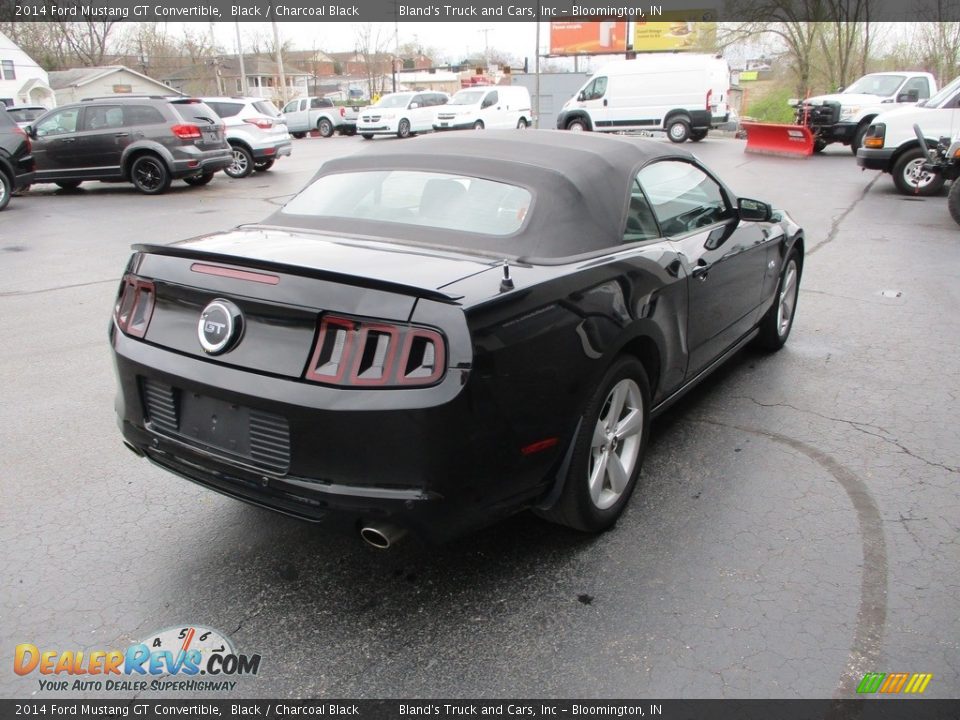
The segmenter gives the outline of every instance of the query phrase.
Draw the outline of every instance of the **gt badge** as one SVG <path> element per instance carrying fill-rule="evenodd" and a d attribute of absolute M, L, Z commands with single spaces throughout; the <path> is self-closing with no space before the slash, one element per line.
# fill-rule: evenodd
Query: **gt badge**
<path fill-rule="evenodd" d="M 240 309 L 233 303 L 224 299 L 215 299 L 206 306 L 202 312 L 199 320 L 197 329 L 199 342 L 202 348 L 207 354 L 214 355 L 226 352 L 234 347 L 241 337 L 243 330 L 243 315 Z"/>

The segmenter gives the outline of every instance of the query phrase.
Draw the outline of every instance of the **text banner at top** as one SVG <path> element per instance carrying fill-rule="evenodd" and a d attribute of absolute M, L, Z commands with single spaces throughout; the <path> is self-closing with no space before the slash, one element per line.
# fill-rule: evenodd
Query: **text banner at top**
<path fill-rule="evenodd" d="M 686 0 L 538 0 L 270 0 L 164 0 L 158 3 L 147 0 L 0 0 L 0 20 L 19 22 L 104 21 L 159 21 L 342 22 L 505 21 L 528 22 L 570 21 L 581 22 L 623 20 L 639 23 L 660 21 L 678 12 L 702 22 L 850 21 L 867 20 L 851 14 L 845 3 L 824 3 L 811 0 Z M 869 22 L 913 22 L 923 23 L 960 20 L 960 2 L 943 2 L 939 0 L 870 0 Z"/>

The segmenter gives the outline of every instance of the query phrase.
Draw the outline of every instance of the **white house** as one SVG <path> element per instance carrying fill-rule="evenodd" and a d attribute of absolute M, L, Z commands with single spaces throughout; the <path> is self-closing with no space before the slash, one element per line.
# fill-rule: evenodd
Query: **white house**
<path fill-rule="evenodd" d="M 10 39 L 0 31 L 0 103 L 7 105 L 41 105 L 50 109 L 56 105 L 55 96 L 49 85 L 48 74 Z"/>
<path fill-rule="evenodd" d="M 56 93 L 56 100 L 59 105 L 76 102 L 85 98 L 130 94 L 149 95 L 173 95 L 179 93 L 166 84 L 135 71 L 120 65 L 78 68 L 62 71 L 49 72 L 50 85 Z"/>

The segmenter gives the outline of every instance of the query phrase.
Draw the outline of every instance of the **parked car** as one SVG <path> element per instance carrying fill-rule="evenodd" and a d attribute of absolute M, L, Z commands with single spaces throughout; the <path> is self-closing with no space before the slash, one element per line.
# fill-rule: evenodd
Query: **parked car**
<path fill-rule="evenodd" d="M 0 211 L 7 206 L 13 193 L 29 186 L 34 179 L 34 163 L 31 147 L 31 142 L 25 131 L 20 127 L 8 113 L 0 112 Z"/>
<path fill-rule="evenodd" d="M 212 179 L 214 173 L 229 166 L 233 161 L 231 149 L 225 139 L 223 123 L 212 109 L 195 98 L 174 99 L 157 96 L 112 96 L 105 98 L 95 98 L 59 107 L 41 116 L 29 128 L 36 165 L 35 183 L 55 183 L 65 189 L 76 189 L 83 181 L 130 182 L 143 194 L 165 193 L 173 179 L 182 179 L 190 185 L 204 185 Z"/>
<path fill-rule="evenodd" d="M 837 93 L 812 97 L 802 100 L 792 99 L 788 102 L 796 109 L 795 124 L 808 126 L 814 137 L 814 152 L 820 152 L 830 143 L 841 143 L 850 147 L 854 155 L 861 146 L 869 125 L 878 114 L 890 109 L 892 105 L 915 104 L 930 97 L 937 89 L 936 79 L 929 72 L 895 72 L 873 73 L 864 76 Z"/>
<path fill-rule="evenodd" d="M 353 135 L 356 131 L 358 106 L 336 106 L 331 99 L 323 97 L 306 97 L 290 101 L 283 109 L 283 115 L 289 131 L 296 138 L 303 138 L 307 133 L 315 130 L 324 138 L 330 137 L 336 132 Z"/>
<path fill-rule="evenodd" d="M 432 130 L 438 106 L 446 105 L 450 98 L 445 92 L 399 92 L 384 95 L 374 104 L 361 110 L 357 123 L 357 130 L 363 138 L 368 140 L 379 134 L 395 135 L 401 138 L 406 138 L 421 132 L 427 132 Z"/>
<path fill-rule="evenodd" d="M 6 111 L 9 117 L 15 121 L 21 128 L 25 128 L 40 116 L 48 110 L 43 106 L 21 105 L 6 106 Z"/>
<path fill-rule="evenodd" d="M 232 178 L 245 178 L 255 170 L 262 172 L 268 171 L 279 157 L 290 156 L 292 149 L 290 135 L 282 115 L 270 101 L 257 98 L 233 97 L 203 97 L 202 101 L 211 108 L 224 122 L 226 139 L 232 149 L 233 163 L 223 171 Z"/>
<path fill-rule="evenodd" d="M 437 111 L 433 124 L 433 130 L 516 128 L 525 130 L 532 122 L 532 110 L 530 94 L 526 87 L 518 86 L 494 86 L 463 89 L 454 94 L 447 104 Z"/>
<path fill-rule="evenodd" d="M 914 123 L 919 125 L 930 146 L 935 146 L 940 137 L 955 135 L 960 124 L 960 76 L 930 98 L 915 105 L 892 110 L 878 115 L 868 128 L 861 148 L 857 152 L 857 164 L 863 168 L 883 171 L 891 174 L 897 190 L 903 194 L 927 196 L 938 194 L 944 186 L 944 177 L 923 168 L 928 157 L 920 146 L 913 128 Z"/>
<path fill-rule="evenodd" d="M 615 61 L 605 65 L 588 80 L 574 98 L 565 103 L 557 118 L 556 128 L 577 131 L 617 132 L 635 130 L 664 131 L 672 142 L 699 141 L 706 137 L 710 129 L 728 121 L 730 70 L 726 61 L 712 55 L 655 53 L 630 60 Z"/>
<path fill-rule="evenodd" d="M 110 335 L 119 385 L 118 421 L 127 447 L 165 469 L 232 497 L 308 520 L 346 519 L 371 544 L 386 548 L 408 529 L 432 539 L 445 539 L 528 507 L 581 531 L 609 529 L 625 507 L 640 471 L 650 420 L 750 341 L 771 352 L 784 345 L 793 324 L 804 251 L 803 232 L 786 214 L 756 200 L 739 198 L 693 156 L 663 143 L 633 138 L 510 131 L 433 135 L 327 161 L 304 189 L 262 224 L 166 245 L 136 244 L 119 289 Z"/>

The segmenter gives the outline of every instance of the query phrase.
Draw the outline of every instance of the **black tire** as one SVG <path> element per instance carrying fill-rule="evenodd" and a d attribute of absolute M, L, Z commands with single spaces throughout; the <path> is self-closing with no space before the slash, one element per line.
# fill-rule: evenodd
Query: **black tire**
<path fill-rule="evenodd" d="M 761 320 L 758 327 L 759 333 L 754 341 L 755 347 L 766 352 L 774 352 L 783 347 L 789 337 L 795 317 L 802 268 L 798 251 L 792 250 L 785 260 L 773 303 Z"/>
<path fill-rule="evenodd" d="M 705 130 L 692 130 L 690 136 L 690 142 L 699 142 L 707 137 L 709 131 Z"/>
<path fill-rule="evenodd" d="M 318 122 L 317 129 L 321 137 L 328 138 L 334 134 L 335 129 L 332 122 L 327 118 L 321 118 Z"/>
<path fill-rule="evenodd" d="M 371 140 L 374 138 L 374 134 L 364 133 L 360 136 L 365 140 Z"/>
<path fill-rule="evenodd" d="M 927 155 L 920 147 L 916 146 L 907 150 L 898 158 L 891 171 L 897 190 L 904 195 L 923 196 L 932 196 L 940 193 L 944 185 L 945 181 L 942 175 L 922 171 L 917 168 L 925 161 Z"/>
<path fill-rule="evenodd" d="M 864 138 L 867 132 L 869 126 L 869 122 L 865 122 L 857 128 L 853 136 L 850 147 L 852 154 L 856 156 L 858 150 L 862 147 Z"/>
<path fill-rule="evenodd" d="M 214 173 L 206 173 L 184 178 L 184 182 L 189 185 L 194 187 L 206 185 L 213 179 Z"/>
<path fill-rule="evenodd" d="M 293 138 L 298 139 L 303 139 L 306 135 L 306 133 L 302 132 L 293 132 L 289 134 L 291 134 Z"/>
<path fill-rule="evenodd" d="M 827 144 L 826 142 L 820 139 L 814 139 L 813 150 L 814 153 L 819 154 L 826 148 Z"/>
<path fill-rule="evenodd" d="M 691 135 L 691 130 L 689 121 L 685 118 L 681 117 L 675 117 L 668 122 L 666 129 L 668 138 L 673 142 L 679 144 L 685 142 Z"/>
<path fill-rule="evenodd" d="M 224 169 L 224 173 L 230 177 L 236 179 L 241 179 L 250 175 L 254 169 L 254 160 L 252 154 L 244 147 L 240 145 L 234 145 L 230 147 L 233 154 L 233 161 L 231 165 Z"/>
<path fill-rule="evenodd" d="M 948 208 L 951 216 L 958 225 L 960 225 L 960 180 L 953 180 L 948 196 Z"/>
<path fill-rule="evenodd" d="M 82 181 L 78 180 L 68 180 L 66 181 L 59 181 L 55 182 L 56 185 L 65 190 L 75 190 L 81 185 Z"/>
<path fill-rule="evenodd" d="M 474 123 L 473 128 L 475 130 L 482 130 L 486 127 L 485 126 L 482 120 L 478 120 Z"/>
<path fill-rule="evenodd" d="M 584 119 L 580 118 L 575 118 L 566 123 L 566 130 L 577 132 L 586 132 L 590 129 Z"/>
<path fill-rule="evenodd" d="M 8 204 L 12 195 L 13 185 L 9 177 L 4 172 L 0 171 L 0 210 L 3 210 Z"/>
<path fill-rule="evenodd" d="M 520 118 L 518 121 L 516 128 L 521 130 L 526 129 L 528 128 L 529 124 L 525 118 Z"/>
<path fill-rule="evenodd" d="M 137 157 L 133 162 L 130 169 L 130 180 L 137 190 L 144 194 L 151 195 L 163 194 L 171 185 L 171 176 L 164 161 L 158 155 L 146 154 Z"/>
<path fill-rule="evenodd" d="M 604 375 L 588 404 L 576 437 L 570 464 L 559 499 L 549 510 L 538 510 L 537 514 L 550 521 L 586 532 L 601 532 L 613 526 L 622 513 L 635 487 L 642 463 L 649 430 L 650 388 L 646 373 L 640 361 L 631 356 L 619 356 Z M 615 417 L 611 403 L 616 389 L 624 389 L 625 399 Z M 630 431 L 617 442 L 611 428 L 626 426 L 630 417 Z M 619 467 L 620 488 L 613 485 L 613 475 L 607 468 Z M 624 468 L 624 456 L 629 466 L 632 457 L 632 467 Z M 597 476 L 596 482 L 591 482 L 591 475 Z M 616 457 L 616 465 L 611 464 Z"/>
<path fill-rule="evenodd" d="M 407 138 L 411 136 L 411 129 L 409 119 L 404 118 L 399 121 L 397 134 L 398 138 Z"/>
<path fill-rule="evenodd" d="M 270 170 L 273 166 L 275 162 L 275 159 L 269 159 L 267 160 L 255 161 L 254 165 L 254 169 L 259 172 L 265 172 Z"/>

